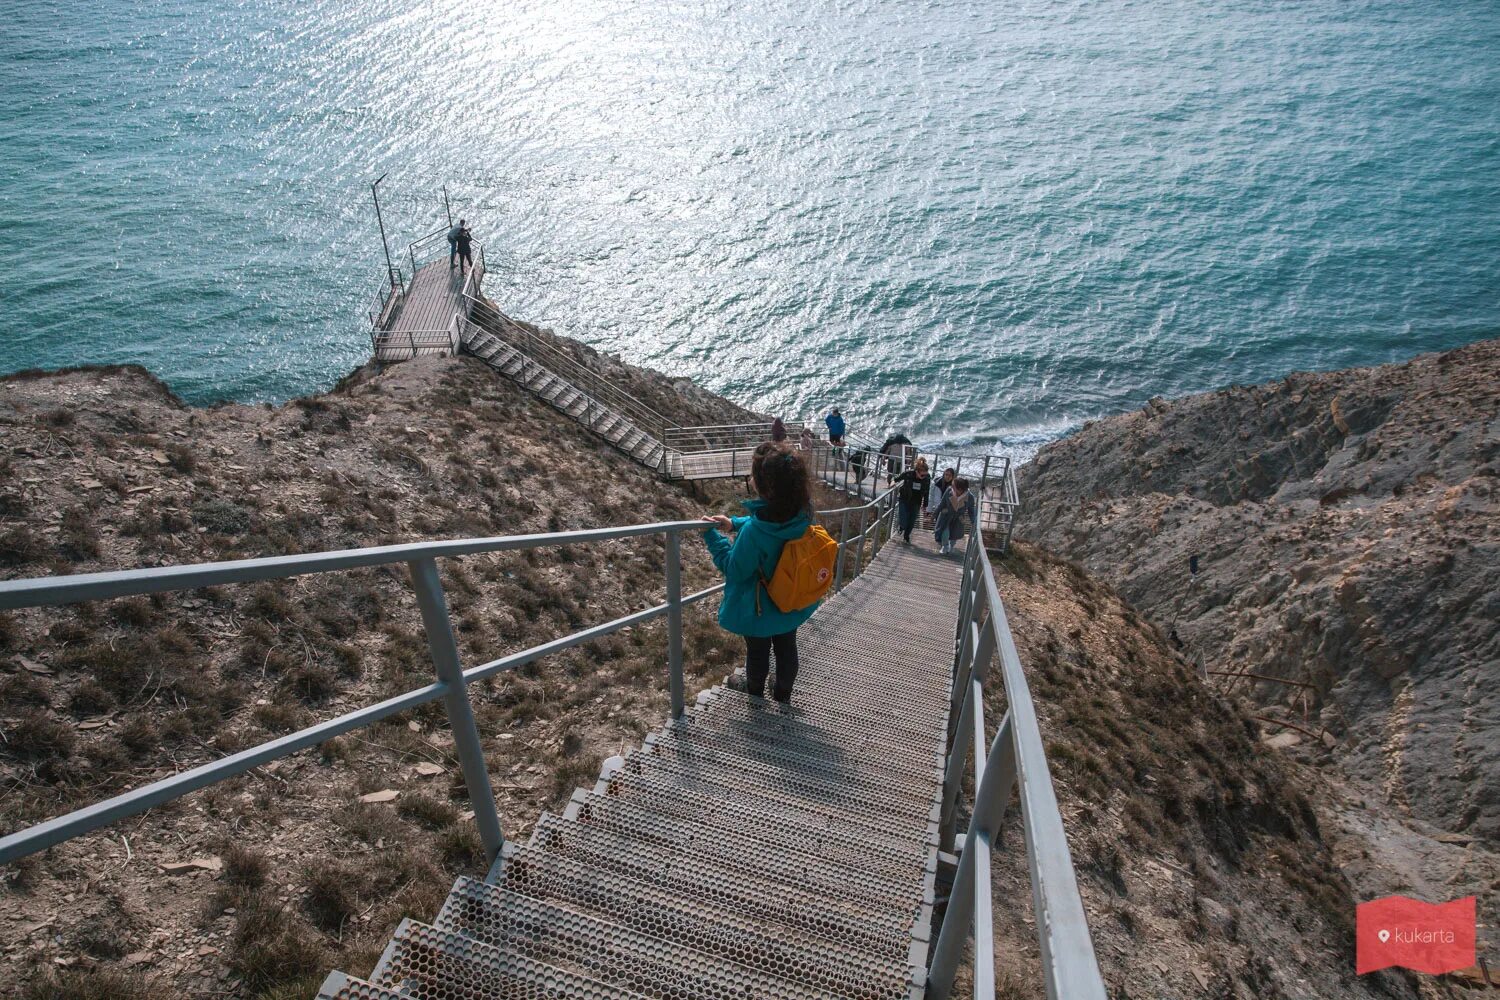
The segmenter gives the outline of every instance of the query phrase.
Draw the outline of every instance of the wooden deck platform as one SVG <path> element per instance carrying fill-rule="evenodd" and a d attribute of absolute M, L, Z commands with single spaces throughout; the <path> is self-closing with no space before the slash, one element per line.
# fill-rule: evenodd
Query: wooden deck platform
<path fill-rule="evenodd" d="M 455 315 L 466 318 L 468 313 L 464 290 L 476 295 L 484 274 L 482 252 L 477 252 L 473 269 L 467 272 L 458 266 L 450 268 L 446 254 L 418 267 L 382 330 L 374 331 L 376 359 L 383 361 L 404 360 L 418 355 L 456 353 L 459 345 L 459 329 L 454 320 Z"/>

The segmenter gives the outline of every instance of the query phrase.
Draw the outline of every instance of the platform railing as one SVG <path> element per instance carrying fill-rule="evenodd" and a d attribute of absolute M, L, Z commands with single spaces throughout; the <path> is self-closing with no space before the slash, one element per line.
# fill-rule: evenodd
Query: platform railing
<path fill-rule="evenodd" d="M 672 717 L 681 717 L 685 707 L 683 609 L 723 591 L 722 583 L 686 595 L 682 593 L 681 537 L 710 528 L 708 521 L 692 520 L 537 534 L 436 541 L 220 562 L 0 581 L 0 610 L 35 608 L 405 564 L 419 608 L 435 677 L 434 682 L 0 837 L 0 865 L 31 855 L 156 806 L 420 705 L 442 700 L 451 727 L 465 785 L 488 860 L 493 862 L 505 841 L 469 694 L 471 684 L 657 618 L 666 618 L 668 687 Z M 455 639 L 437 560 L 509 551 L 523 551 L 657 536 L 664 539 L 665 602 L 465 669 Z M 867 503 L 820 513 L 822 517 L 858 518 L 859 533 L 842 537 L 838 588 L 869 564 L 864 554 L 867 539 L 878 552 L 890 505 L 889 493 Z"/>
<path fill-rule="evenodd" d="M 665 429 L 664 443 L 674 451 L 686 454 L 714 451 L 725 451 L 742 448 L 753 448 L 773 437 L 773 423 L 768 421 L 734 424 L 695 426 L 675 426 Z M 787 442 L 794 444 L 798 442 L 804 425 L 799 422 L 784 423 Z"/>
<path fill-rule="evenodd" d="M 974 796 L 945 915 L 929 962 L 927 1000 L 946 1000 L 969 939 L 973 942 L 973 997 L 993 1000 L 995 987 L 991 857 L 1012 793 L 1017 791 L 1045 989 L 1048 1000 L 1102 1000 L 1106 998 L 1045 753 L 1033 700 L 1018 656 L 980 526 L 972 533 L 964 555 L 954 659 L 949 748 L 940 824 L 940 845 L 946 852 L 954 849 L 964 767 L 972 751 Z M 992 662 L 997 655 L 1007 710 L 991 742 L 985 739 L 984 696 Z"/>

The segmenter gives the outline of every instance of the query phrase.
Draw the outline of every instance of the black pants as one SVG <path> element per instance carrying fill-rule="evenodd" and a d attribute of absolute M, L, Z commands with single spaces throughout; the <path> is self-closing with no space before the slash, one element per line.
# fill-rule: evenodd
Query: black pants
<path fill-rule="evenodd" d="M 466 266 L 471 270 L 473 266 L 471 252 L 471 248 L 461 246 L 457 249 L 461 264 Z"/>
<path fill-rule="evenodd" d="M 747 649 L 746 668 L 747 692 L 753 696 L 763 697 L 773 648 L 776 662 L 776 676 L 773 688 L 773 698 L 780 702 L 789 702 L 799 665 L 795 630 L 771 637 L 745 637 Z"/>
<path fill-rule="evenodd" d="M 908 502 L 904 501 L 900 502 L 898 510 L 899 516 L 898 529 L 903 536 L 905 541 L 910 542 L 911 538 L 911 533 L 915 524 L 921 505 L 919 498 Z"/>

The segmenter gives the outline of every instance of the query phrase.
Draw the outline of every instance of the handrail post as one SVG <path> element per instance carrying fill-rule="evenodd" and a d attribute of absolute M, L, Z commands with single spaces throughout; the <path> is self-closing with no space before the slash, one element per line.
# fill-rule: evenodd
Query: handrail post
<path fill-rule="evenodd" d="M 464 680 L 459 654 L 453 634 L 439 573 L 434 558 L 424 558 L 408 563 L 422 617 L 430 654 L 439 680 L 447 686 L 444 701 L 479 834 L 489 862 L 493 863 L 505 842 L 489 777 L 483 749 Z"/>
<path fill-rule="evenodd" d="M 667 595 L 667 612 L 670 698 L 673 718 L 679 718 L 684 714 L 685 699 L 683 669 L 683 655 L 680 538 L 678 530 L 669 530 L 666 539 L 666 563 L 665 568 Z"/>
<path fill-rule="evenodd" d="M 942 926 L 929 964 L 926 1000 L 946 1000 L 951 992 L 953 979 L 967 941 L 974 915 L 976 890 L 990 891 L 989 885 L 977 886 L 975 856 L 987 851 L 1013 789 L 1017 772 L 1011 718 L 1008 711 L 997 731 L 976 790 L 973 812 L 974 819 L 965 838 Z M 979 867 L 988 869 L 987 863 Z"/>
<path fill-rule="evenodd" d="M 842 590 L 843 575 L 848 529 L 848 514 L 847 510 L 842 514 L 839 541 L 839 547 L 836 566 L 835 592 Z"/>
<path fill-rule="evenodd" d="M 856 552 L 855 575 L 862 573 L 864 565 L 864 553 L 866 541 L 866 513 L 865 508 L 861 507 L 859 513 L 859 545 Z"/>

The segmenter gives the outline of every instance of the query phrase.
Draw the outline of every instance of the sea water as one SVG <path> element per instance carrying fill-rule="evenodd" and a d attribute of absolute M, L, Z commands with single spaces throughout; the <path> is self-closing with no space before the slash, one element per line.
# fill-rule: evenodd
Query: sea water
<path fill-rule="evenodd" d="M 489 294 L 508 312 L 790 418 L 840 405 L 856 430 L 1025 452 L 1088 419 L 1170 396 L 1309 369 L 1380 363 L 1500 334 L 1500 5 L 1492 0 L 833 0 L 829 3 L 644 0 L 433 0 L 8 2 L 0 44 L 0 370 L 137 361 L 191 401 L 279 400 L 327 387 L 369 355 L 365 307 L 387 270 L 369 190 L 377 178 L 396 264 L 410 240 L 446 224 L 441 189 L 486 247 Z"/>

